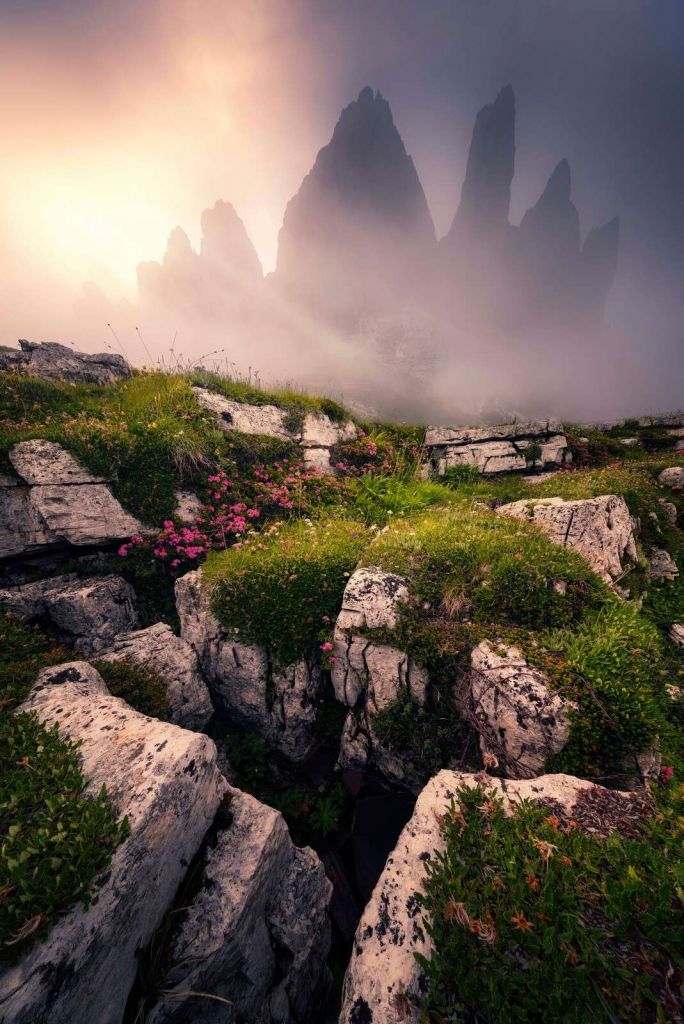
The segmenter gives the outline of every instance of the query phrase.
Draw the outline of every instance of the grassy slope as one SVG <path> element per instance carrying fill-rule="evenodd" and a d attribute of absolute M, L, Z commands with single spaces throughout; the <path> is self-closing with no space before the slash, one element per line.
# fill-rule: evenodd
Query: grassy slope
<path fill-rule="evenodd" d="M 681 708 L 667 698 L 665 685 L 682 679 L 681 657 L 666 638 L 669 624 L 684 615 L 682 583 L 650 585 L 642 607 L 620 603 L 575 554 L 556 548 L 526 524 L 493 516 L 485 506 L 518 499 L 551 496 L 579 498 L 608 493 L 622 494 L 641 521 L 644 550 L 655 544 L 667 548 L 682 565 L 682 532 L 669 527 L 658 500 L 683 501 L 657 484 L 658 469 L 684 460 L 622 447 L 617 440 L 596 437 L 576 454 L 590 464 L 533 485 L 517 477 L 483 481 L 465 473 L 448 483 L 416 480 L 414 473 L 423 433 L 419 428 L 366 425 L 371 438 L 346 458 L 358 468 L 323 506 L 314 492 L 308 504 L 287 514 L 291 520 L 306 515 L 313 520 L 269 527 L 242 546 L 211 555 L 205 570 L 219 616 L 242 638 L 267 645 L 275 663 L 291 660 L 330 634 L 347 576 L 359 560 L 409 574 L 415 596 L 389 640 L 403 644 L 430 668 L 438 692 L 445 694 L 467 667 L 471 648 L 481 637 L 494 635 L 520 643 L 530 658 L 579 703 L 571 741 L 556 766 L 593 776 L 614 770 L 626 750 L 643 745 L 659 732 L 666 762 L 682 773 Z M 157 526 L 170 514 L 177 485 L 200 486 L 216 467 L 229 463 L 245 471 L 259 461 L 268 466 L 285 456 L 281 448 L 259 439 L 222 435 L 198 406 L 187 377 L 147 374 L 108 388 L 61 385 L 9 376 L 0 381 L 0 457 L 20 438 L 45 436 L 61 442 L 94 471 L 114 476 L 114 491 L 129 509 Z M 447 757 L 453 722 L 444 718 L 444 704 L 417 721 L 414 708 L 399 707 L 377 726 L 388 745 L 404 746 L 434 769 Z M 253 386 L 203 377 L 193 379 L 240 401 L 273 402 L 299 416 L 310 410 L 341 416 L 328 402 L 290 393 L 255 392 Z M 14 658 L 6 688 L 17 701 L 50 650 Z M 674 788 L 657 793 L 668 823 L 682 810 Z M 559 578 L 569 584 L 564 595 L 552 587 Z M 72 785 L 66 794 L 70 806 L 79 796 Z"/>

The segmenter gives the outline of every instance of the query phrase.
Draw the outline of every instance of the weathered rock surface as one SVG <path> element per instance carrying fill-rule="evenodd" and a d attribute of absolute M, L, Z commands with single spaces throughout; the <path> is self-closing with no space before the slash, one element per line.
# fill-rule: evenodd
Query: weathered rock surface
<path fill-rule="evenodd" d="M 186 729 L 201 731 L 214 713 L 207 685 L 201 675 L 198 657 L 190 643 L 175 635 L 169 626 L 160 622 L 145 629 L 129 632 L 122 632 L 115 636 L 111 647 L 100 659 L 108 661 L 127 661 L 148 666 L 155 670 L 166 683 L 172 722 Z"/>
<path fill-rule="evenodd" d="M 676 526 L 678 519 L 678 510 L 675 504 L 664 499 L 659 499 L 659 503 L 668 521 L 669 525 Z"/>
<path fill-rule="evenodd" d="M 67 546 L 81 547 L 116 542 L 143 531 L 141 524 L 124 510 L 102 479 L 94 476 L 82 466 L 59 444 L 41 439 L 18 442 L 10 451 L 9 458 L 20 479 L 0 477 L 0 558 L 16 556 Z"/>
<path fill-rule="evenodd" d="M 150 1024 L 233 1024 L 285 1024 L 316 1020 L 316 1011 L 330 981 L 326 963 L 330 942 L 330 929 L 327 911 L 332 889 L 317 855 L 311 849 L 294 847 L 281 814 L 238 790 L 228 789 L 231 823 L 218 833 L 215 845 L 207 850 L 201 887 L 188 907 L 180 930 L 172 942 L 170 966 L 162 980 L 162 988 L 168 992 L 148 1017 Z M 192 994 L 207 993 L 229 1001 L 224 1003 Z"/>
<path fill-rule="evenodd" d="M 445 847 L 439 828 L 439 819 L 462 786 L 472 787 L 486 779 L 494 794 L 502 796 L 507 812 L 521 799 L 554 800 L 567 814 L 572 815 L 578 799 L 583 793 L 606 794 L 605 790 L 589 782 L 565 775 L 546 775 L 533 780 L 516 781 L 495 779 L 445 770 L 437 774 L 421 792 L 411 819 L 402 832 L 394 851 L 390 856 L 357 928 L 351 959 L 345 977 L 339 1024 L 397 1024 L 401 1020 L 414 1022 L 412 1015 L 402 1017 L 397 1007 L 403 1005 L 405 995 L 420 995 L 423 979 L 414 952 L 430 957 L 431 945 L 415 895 L 422 887 L 426 862 Z M 613 800 L 623 800 L 616 794 L 610 794 Z"/>
<path fill-rule="evenodd" d="M 571 461 L 571 454 L 560 422 L 555 420 L 503 424 L 487 427 L 463 427 L 433 426 L 427 428 L 425 441 L 430 471 L 442 476 L 448 469 L 460 465 L 474 466 L 483 474 L 519 471 L 524 472 L 530 469 L 549 470 L 561 467 Z M 534 459 L 532 446 L 538 447 L 539 451 Z"/>
<path fill-rule="evenodd" d="M 202 505 L 199 498 L 194 492 L 184 490 L 180 490 L 175 493 L 176 505 L 174 512 L 174 516 L 184 524 L 189 525 L 195 522 L 199 514 Z"/>
<path fill-rule="evenodd" d="M 46 621 L 57 633 L 62 641 L 71 645 L 81 654 L 90 657 L 108 648 L 116 634 L 136 628 L 139 624 L 133 588 L 123 579 L 115 575 L 82 578 L 73 573 L 0 590 L 0 604 L 23 621 Z"/>
<path fill-rule="evenodd" d="M 684 490 L 684 467 L 678 466 L 665 468 L 659 475 L 658 480 L 661 485 L 666 486 L 674 490 Z"/>
<path fill-rule="evenodd" d="M 357 769 L 373 764 L 382 773 L 413 785 L 417 777 L 408 764 L 384 748 L 373 730 L 373 716 L 389 707 L 405 691 L 418 706 L 425 704 L 429 680 L 426 670 L 418 666 L 408 654 L 390 645 L 374 643 L 367 635 L 358 635 L 355 630 L 393 628 L 396 624 L 399 604 L 408 600 L 409 594 L 407 582 L 402 576 L 386 572 L 376 567 L 362 567 L 353 573 L 346 586 L 342 606 L 334 631 L 332 680 L 337 699 L 350 708 L 343 732 L 339 760 L 341 766 Z"/>
<path fill-rule="evenodd" d="M 194 391 L 200 404 L 217 417 L 217 425 L 221 430 L 264 435 L 299 444 L 303 450 L 303 458 L 306 463 L 324 471 L 331 470 L 330 451 L 332 447 L 356 436 L 356 428 L 353 422 L 335 423 L 324 413 L 309 413 L 304 416 L 301 426 L 292 423 L 288 411 L 273 405 L 251 405 L 230 400 L 221 395 L 195 386 Z"/>
<path fill-rule="evenodd" d="M 113 353 L 90 354 L 77 352 L 66 346 L 53 342 L 37 343 L 21 339 L 19 343 L 20 349 L 16 351 L 0 352 L 0 370 L 12 370 L 52 380 L 67 380 L 105 385 L 131 376 L 131 370 L 124 357 Z"/>
<path fill-rule="evenodd" d="M 670 637 L 674 643 L 684 648 L 684 624 L 677 623 L 673 623 L 670 632 Z"/>
<path fill-rule="evenodd" d="M 225 632 L 211 611 L 209 598 L 201 583 L 201 570 L 196 570 L 180 578 L 176 584 L 176 602 L 181 625 L 181 636 L 195 649 L 216 708 L 245 727 L 258 733 L 264 741 L 294 761 L 302 760 L 314 745 L 316 723 L 322 687 L 320 668 L 316 660 L 302 659 L 278 672 L 272 670 L 265 648 L 239 641 Z"/>
<path fill-rule="evenodd" d="M 648 561 L 648 574 L 650 578 L 664 580 L 675 580 L 679 575 L 679 571 L 675 562 L 667 551 L 660 548 L 655 547 L 650 550 Z"/>
<path fill-rule="evenodd" d="M 507 778 L 517 779 L 534 778 L 542 772 L 547 759 L 561 751 L 567 742 L 570 731 L 569 711 L 572 705 L 552 689 L 548 678 L 540 671 L 529 664 L 519 649 L 483 641 L 471 652 L 470 701 L 469 715 L 479 733 L 482 753 L 493 754 L 497 759 L 499 767 Z"/>
<path fill-rule="evenodd" d="M 622 559 L 626 557 L 633 560 L 637 558 L 636 543 L 634 537 L 634 523 L 623 497 L 606 495 L 594 498 L 567 501 L 557 498 L 519 501 L 501 506 L 496 510 L 499 514 L 528 521 L 541 529 L 550 539 L 564 547 L 570 547 L 582 554 L 593 570 L 607 582 L 616 581 L 623 573 Z"/>
<path fill-rule="evenodd" d="M 216 749 L 210 738 L 140 715 L 121 700 L 110 695 L 100 675 L 87 663 L 77 662 L 45 669 L 21 710 L 33 710 L 46 725 L 58 724 L 61 734 L 81 743 L 80 752 L 89 793 L 97 793 L 104 784 L 120 815 L 129 817 L 130 834 L 114 852 L 111 864 L 101 881 L 98 902 L 85 911 L 80 907 L 53 924 L 45 940 L 32 949 L 17 965 L 0 969 L 0 1019 L 15 1024 L 34 1024 L 39 1018 L 57 1024 L 119 1024 L 137 968 L 136 951 L 148 943 L 172 901 L 177 888 L 214 817 L 225 785 L 216 768 Z"/>

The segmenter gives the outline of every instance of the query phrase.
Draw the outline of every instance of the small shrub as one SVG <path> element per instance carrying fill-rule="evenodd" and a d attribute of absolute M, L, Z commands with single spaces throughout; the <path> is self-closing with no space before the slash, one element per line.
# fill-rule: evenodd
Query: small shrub
<path fill-rule="evenodd" d="M 678 894 L 676 837 L 671 821 L 644 823 L 643 838 L 625 840 L 615 833 L 605 838 L 587 835 L 538 804 L 524 802 L 507 818 L 499 797 L 481 787 L 461 790 L 440 821 L 445 847 L 426 862 L 426 878 L 420 902 L 427 914 L 426 926 L 433 943 L 432 958 L 417 957 L 426 977 L 427 995 L 418 1001 L 424 1022 L 459 1021 L 486 1024 L 546 1024 L 555 1020 L 564 1024 L 673 1023 L 679 1019 L 680 952 L 684 937 Z"/>
<path fill-rule="evenodd" d="M 165 721 L 170 720 L 171 710 L 168 697 L 168 687 L 166 681 L 151 667 L 123 659 L 114 661 L 96 660 L 91 663 L 101 675 L 112 695 L 121 698 L 137 711 L 147 716 Z"/>
<path fill-rule="evenodd" d="M 313 523 L 301 521 L 280 527 L 273 527 L 265 533 L 219 553 L 210 553 L 204 569 L 205 585 L 212 590 L 212 606 L 223 626 L 241 640 L 262 645 L 269 651 L 276 665 L 286 666 L 309 652 L 319 639 L 325 624 L 334 621 L 340 606 L 343 590 L 367 541 L 366 527 L 353 521 L 331 520 Z"/>

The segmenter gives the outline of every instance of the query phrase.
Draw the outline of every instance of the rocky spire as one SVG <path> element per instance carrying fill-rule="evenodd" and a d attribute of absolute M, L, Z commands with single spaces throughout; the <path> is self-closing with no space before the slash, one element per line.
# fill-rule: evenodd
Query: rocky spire
<path fill-rule="evenodd" d="M 434 242 L 434 229 L 425 196 L 412 160 L 393 121 L 391 109 L 381 94 L 367 87 L 342 112 L 329 143 L 319 151 L 314 166 L 287 207 L 279 239 L 277 279 L 292 292 L 321 299 L 323 305 L 340 300 L 343 306 L 373 303 L 373 296 L 368 294 L 368 274 L 382 288 L 381 278 L 396 276 L 396 269 L 420 249 Z"/>
<path fill-rule="evenodd" d="M 255 280 L 262 278 L 262 269 L 255 249 L 240 218 L 231 204 L 219 199 L 212 208 L 204 210 L 201 216 L 202 236 L 200 250 L 201 259 L 223 276 L 235 279 Z"/>
<path fill-rule="evenodd" d="M 607 296 L 614 279 L 617 267 L 620 232 L 620 218 L 616 217 L 601 226 L 593 229 L 588 233 L 583 246 L 581 255 L 583 272 L 585 304 L 588 314 L 601 317 Z"/>
<path fill-rule="evenodd" d="M 578 212 L 571 199 L 571 178 L 570 167 L 567 159 L 562 159 L 554 169 L 538 202 L 526 212 L 519 229 L 520 241 L 524 248 L 535 258 L 543 262 L 549 258 L 558 258 L 579 252 L 580 244 L 580 228 Z"/>
<path fill-rule="evenodd" d="M 484 235 L 494 232 L 505 232 L 508 227 L 511 182 L 514 174 L 515 148 L 515 98 L 512 86 L 508 85 L 501 89 L 493 103 L 487 104 L 478 112 L 472 136 L 465 178 L 462 188 L 460 205 L 447 238 L 451 238 L 462 233 Z"/>

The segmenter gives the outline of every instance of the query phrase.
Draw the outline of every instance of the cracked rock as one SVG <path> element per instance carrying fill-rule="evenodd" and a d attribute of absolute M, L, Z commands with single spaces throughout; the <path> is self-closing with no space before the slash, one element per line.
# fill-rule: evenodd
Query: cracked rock
<path fill-rule="evenodd" d="M 161 622 L 141 630 L 117 634 L 110 649 L 99 658 L 106 661 L 127 661 L 153 668 L 166 683 L 168 699 L 171 709 L 171 721 L 184 728 L 201 732 L 213 714 L 213 708 L 208 688 L 202 677 L 197 655 L 190 643 L 175 635 L 168 625 Z"/>
<path fill-rule="evenodd" d="M 594 571 L 608 583 L 615 582 L 623 573 L 622 559 L 627 558 L 636 562 L 637 553 L 634 531 L 634 522 L 623 497 L 612 495 L 605 495 L 595 498 L 566 501 L 556 498 L 519 501 L 501 506 L 495 511 L 499 514 L 527 521 L 536 526 L 552 540 L 562 546 L 575 549 L 584 557 Z"/>
<path fill-rule="evenodd" d="M 78 743 L 88 793 L 96 794 L 104 784 L 121 818 L 127 815 L 131 832 L 114 852 L 111 864 L 99 882 L 98 901 L 85 910 L 82 905 L 53 923 L 45 939 L 30 950 L 17 964 L 0 968 L 0 1019 L 15 1024 L 33 1024 L 40 1019 L 55 1024 L 120 1024 L 126 1001 L 138 968 L 137 951 L 149 942 L 172 902 L 175 892 L 215 815 L 225 785 L 216 768 L 216 749 L 209 737 L 143 716 L 110 694 L 100 675 L 87 663 L 75 662 L 44 669 L 20 711 L 34 711 L 46 726 L 57 724 L 62 735 Z"/>
<path fill-rule="evenodd" d="M 90 657 L 106 649 L 118 633 L 136 628 L 139 624 L 133 588 L 123 578 L 113 575 L 82 578 L 73 573 L 0 590 L 0 603 L 12 614 L 25 621 L 46 621 L 58 635 L 61 641 L 70 645 L 80 654 Z"/>
<path fill-rule="evenodd" d="M 321 668 L 313 655 L 277 671 L 273 669 L 267 651 L 260 646 L 240 641 L 225 632 L 211 610 L 209 597 L 202 586 L 201 570 L 194 570 L 176 581 L 176 603 L 181 625 L 181 635 L 196 651 L 215 706 L 230 718 L 259 735 L 266 743 L 294 761 L 304 760 L 316 741 L 316 725 L 322 691 Z"/>
<path fill-rule="evenodd" d="M 494 474 L 504 472 L 557 469 L 571 461 L 571 453 L 560 422 L 555 420 L 503 424 L 480 428 L 460 427 L 427 427 L 425 443 L 428 455 L 428 468 L 440 476 L 452 467 L 463 465 L 475 466 L 481 474 Z"/>

